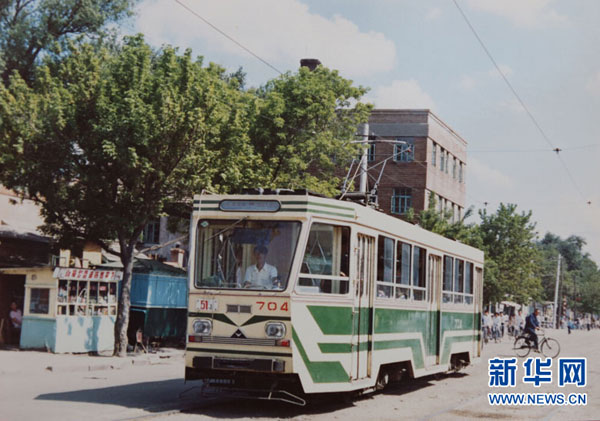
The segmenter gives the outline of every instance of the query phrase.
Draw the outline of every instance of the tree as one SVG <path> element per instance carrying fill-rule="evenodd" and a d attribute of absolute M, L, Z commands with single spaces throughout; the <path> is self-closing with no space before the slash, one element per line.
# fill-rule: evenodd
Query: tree
<path fill-rule="evenodd" d="M 307 111 L 306 102 L 279 93 L 279 88 L 266 88 L 258 92 L 241 90 L 239 77 L 230 77 L 218 65 L 203 66 L 202 59 L 193 60 L 189 50 L 182 55 L 168 45 L 154 52 L 140 36 L 126 38 L 120 45 L 79 41 L 69 43 L 61 54 L 48 54 L 29 85 L 17 72 L 12 75 L 7 86 L 0 86 L 0 183 L 39 203 L 45 223 L 43 231 L 57 239 L 60 245 L 72 247 L 85 241 L 94 241 L 121 258 L 124 274 L 115 331 L 115 353 L 122 356 L 126 352 L 132 264 L 136 245 L 147 222 L 166 213 L 175 214 L 190 201 L 193 194 L 205 189 L 225 193 L 255 186 L 293 187 L 305 180 L 317 181 L 319 177 L 307 178 L 297 158 L 314 157 L 319 163 L 330 164 L 315 148 L 348 155 L 354 147 L 334 135 L 353 138 L 356 121 L 366 117 L 366 106 L 347 106 L 347 95 L 362 93 L 334 72 L 323 69 L 315 76 L 286 74 L 272 84 L 283 83 L 290 92 L 303 90 L 324 96 L 323 102 Z M 274 154 L 266 154 L 259 141 L 270 130 L 280 130 L 278 140 L 296 155 L 285 155 L 276 141 L 269 141 Z M 294 117 L 302 116 L 305 125 L 293 128 Z M 270 114 L 281 116 L 274 123 L 264 121 Z M 272 112 L 268 104 L 276 104 L 279 108 Z M 311 130 L 325 130 L 323 136 Z M 281 175 L 273 175 L 276 166 Z M 120 247 L 113 249 L 115 239 Z"/>
<path fill-rule="evenodd" d="M 536 236 L 535 223 L 531 223 L 531 212 L 516 214 L 517 205 L 511 204 L 501 204 L 495 214 L 488 214 L 486 210 L 479 210 L 480 221 L 479 232 L 486 257 L 486 265 L 493 261 L 491 270 L 486 270 L 484 286 L 484 301 L 492 301 L 497 302 L 506 299 L 522 302 L 527 302 L 533 299 L 538 299 L 542 291 L 539 276 L 540 257 L 534 241 Z"/>
<path fill-rule="evenodd" d="M 255 93 L 259 99 L 250 134 L 251 140 L 264 165 L 262 175 L 265 187 L 305 188 L 328 195 L 333 195 L 339 192 L 340 180 L 334 173 L 337 163 L 347 163 L 357 154 L 358 148 L 348 142 L 355 140 L 357 124 L 366 122 L 372 106 L 358 102 L 367 89 L 352 86 L 352 82 L 343 78 L 336 72 L 320 66 L 312 72 L 304 66 L 295 74 L 287 73 L 269 82 Z"/>
<path fill-rule="evenodd" d="M 542 240 L 537 243 L 543 257 L 542 282 L 546 299 L 553 300 L 556 279 L 555 275 L 558 253 L 562 256 L 560 288 L 559 292 L 567 301 L 569 307 L 576 311 L 580 310 L 586 312 L 600 312 L 600 302 L 599 298 L 600 286 L 600 272 L 596 264 L 583 249 L 586 243 L 584 238 L 572 235 L 565 239 L 551 233 L 547 233 Z"/>
<path fill-rule="evenodd" d="M 437 210 L 437 202 L 434 195 L 430 195 L 427 209 L 422 210 L 417 216 L 412 208 L 408 210 L 406 217 L 407 221 L 413 223 L 417 223 L 420 227 L 451 239 L 459 241 L 481 249 L 481 239 L 479 236 L 479 232 L 475 224 L 466 224 L 465 220 L 471 216 L 472 212 L 472 208 L 467 209 L 462 218 L 453 221 L 453 214 L 451 210 L 447 209 L 440 211 Z"/>
<path fill-rule="evenodd" d="M 247 136 L 248 120 L 246 114 L 252 99 L 223 80 L 223 70 L 214 64 L 203 68 L 201 59 L 194 61 L 189 50 L 182 55 L 169 46 L 155 52 L 139 36 L 127 38 L 122 45 L 110 47 L 85 43 L 69 45 L 68 54 L 51 56 L 38 70 L 32 88 L 17 74 L 12 76 L 8 87 L 0 87 L 0 183 L 39 202 L 45 223 L 42 231 L 57 238 L 62 245 L 72 246 L 84 240 L 93 240 L 120 257 L 124 270 L 116 327 L 115 353 L 122 356 L 126 353 L 130 287 L 134 249 L 147 222 L 163 213 L 167 204 L 184 201 L 204 187 L 223 192 L 255 183 L 253 169 L 257 160 Z M 116 239 L 120 247 L 115 251 L 110 244 Z"/>
<path fill-rule="evenodd" d="M 71 36 L 83 34 L 89 36 L 100 35 L 107 24 L 116 22 L 129 15 L 136 0 L 0 0 L 0 70 L 3 82 L 8 84 L 9 76 L 16 70 L 24 80 L 31 84 L 35 71 L 35 66 L 41 57 L 52 50 L 56 51 L 65 46 Z"/>

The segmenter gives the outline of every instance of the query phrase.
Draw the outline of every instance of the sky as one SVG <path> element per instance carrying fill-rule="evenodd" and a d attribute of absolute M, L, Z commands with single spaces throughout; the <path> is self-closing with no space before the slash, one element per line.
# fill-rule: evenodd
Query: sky
<path fill-rule="evenodd" d="M 122 27 L 124 33 L 143 32 L 149 43 L 157 47 L 167 44 L 190 49 L 207 62 L 215 62 L 232 72 L 243 66 L 249 86 L 259 86 L 283 72 L 297 71 L 301 57 L 317 58 L 327 67 L 338 70 L 342 76 L 370 89 L 364 100 L 374 103 L 376 108 L 429 108 L 467 141 L 467 206 L 494 212 L 501 203 L 516 203 L 519 211 L 531 211 L 540 237 L 549 231 L 564 238 L 574 234 L 585 238 L 587 245 L 584 249 L 600 264 L 600 53 L 600 2 L 596 0 L 456 0 L 499 68 L 527 108 L 522 106 L 482 47 L 452 0 L 325 0 L 178 0 L 145 0 L 138 4 L 136 15 Z M 199 18 L 190 9 L 270 65 L 264 63 Z M 552 149 L 556 147 L 562 150 L 558 156 Z"/>

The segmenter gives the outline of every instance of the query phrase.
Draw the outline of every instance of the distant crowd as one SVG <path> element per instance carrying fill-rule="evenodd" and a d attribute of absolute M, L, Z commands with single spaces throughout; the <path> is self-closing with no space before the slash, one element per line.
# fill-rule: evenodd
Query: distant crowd
<path fill-rule="evenodd" d="M 490 341 L 499 342 L 506 335 L 513 338 L 517 337 L 524 331 L 526 323 L 526 319 L 520 310 L 510 316 L 502 312 L 495 312 L 491 314 L 486 310 L 482 316 L 482 331 L 483 339 L 486 343 Z M 581 318 L 577 317 L 573 319 L 563 316 L 560 321 L 560 329 L 568 329 L 569 334 L 574 330 L 580 329 L 585 330 L 597 329 L 600 328 L 600 320 L 589 315 L 587 315 Z M 541 318 L 537 315 L 538 323 L 541 327 L 552 328 L 552 322 L 545 317 Z"/>

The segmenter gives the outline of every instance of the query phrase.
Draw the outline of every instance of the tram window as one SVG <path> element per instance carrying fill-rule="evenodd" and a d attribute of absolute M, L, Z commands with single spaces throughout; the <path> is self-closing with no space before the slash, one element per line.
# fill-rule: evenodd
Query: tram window
<path fill-rule="evenodd" d="M 443 291 L 453 291 L 453 258 L 449 256 L 444 256 L 444 265 L 443 272 L 444 270 Z"/>
<path fill-rule="evenodd" d="M 311 228 L 301 268 L 301 274 L 298 285 L 298 291 L 308 293 L 343 294 L 347 294 L 349 290 L 349 266 L 350 244 L 350 228 L 319 223 L 314 223 Z"/>
<path fill-rule="evenodd" d="M 299 222 L 264 220 L 247 220 L 243 218 L 238 220 L 201 220 L 198 225 L 196 253 L 195 284 L 196 288 L 226 289 L 282 290 L 286 287 L 301 227 Z M 320 270 L 325 271 L 327 263 L 326 254 L 319 263 Z"/>
<path fill-rule="evenodd" d="M 426 281 L 426 249 L 416 246 L 413 249 L 413 275 L 412 279 L 413 291 L 413 300 L 418 301 L 422 301 L 426 299 L 425 293 Z"/>
<path fill-rule="evenodd" d="M 380 236 L 378 240 L 378 257 L 377 276 L 377 280 L 381 282 L 393 282 L 394 240 L 381 236 Z"/>
<path fill-rule="evenodd" d="M 403 300 L 409 300 L 411 295 L 410 294 L 410 288 L 396 288 L 396 299 Z"/>
<path fill-rule="evenodd" d="M 473 263 L 467 262 L 465 266 L 465 304 L 473 304 Z"/>
<path fill-rule="evenodd" d="M 455 269 L 454 288 L 454 292 L 463 293 L 464 291 L 464 261 L 456 258 L 455 263 Z"/>
<path fill-rule="evenodd" d="M 448 293 L 445 291 L 452 292 L 453 286 L 453 258 L 449 256 L 444 256 L 443 273 L 443 289 L 444 293 L 442 298 L 443 302 L 453 302 L 453 297 L 451 293 Z"/>
<path fill-rule="evenodd" d="M 467 294 L 473 294 L 473 263 L 471 263 L 467 262 L 465 268 L 465 291 L 463 291 Z"/>
<path fill-rule="evenodd" d="M 398 242 L 397 245 L 396 277 L 396 283 L 399 284 L 410 285 L 411 252 L 411 245 L 403 242 Z"/>
<path fill-rule="evenodd" d="M 415 246 L 413 252 L 413 280 L 412 285 L 418 287 L 425 288 L 425 278 L 426 254 L 426 250 L 420 247 Z"/>
<path fill-rule="evenodd" d="M 389 298 L 393 297 L 393 287 L 389 285 L 385 285 L 379 284 L 377 286 L 377 297 L 380 298 Z"/>

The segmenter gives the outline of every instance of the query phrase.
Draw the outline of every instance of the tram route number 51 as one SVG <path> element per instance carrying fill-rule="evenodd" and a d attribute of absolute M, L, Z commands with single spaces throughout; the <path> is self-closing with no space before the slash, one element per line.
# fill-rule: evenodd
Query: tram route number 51
<path fill-rule="evenodd" d="M 259 306 L 259 310 L 261 310 L 265 308 L 270 311 L 275 311 L 279 309 L 281 311 L 288 311 L 288 302 L 283 302 L 279 307 L 277 302 L 268 302 L 258 301 L 255 303 Z"/>

